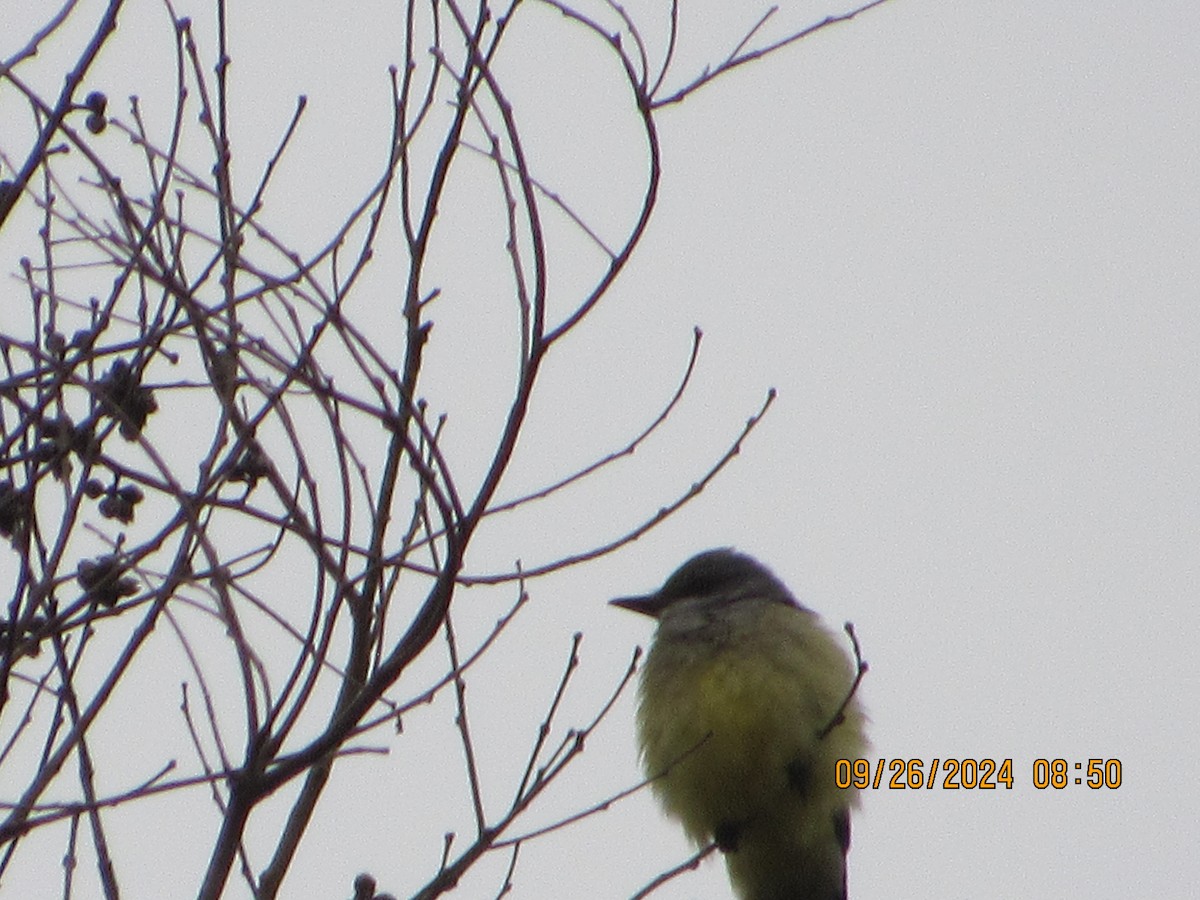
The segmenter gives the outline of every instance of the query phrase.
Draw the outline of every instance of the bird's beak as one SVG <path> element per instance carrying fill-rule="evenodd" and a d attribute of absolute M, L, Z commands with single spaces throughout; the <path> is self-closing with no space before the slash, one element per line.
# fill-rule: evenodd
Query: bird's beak
<path fill-rule="evenodd" d="M 657 619 L 667 604 L 663 599 L 660 592 L 648 595 L 616 598 L 610 601 L 611 605 L 646 615 Z"/>

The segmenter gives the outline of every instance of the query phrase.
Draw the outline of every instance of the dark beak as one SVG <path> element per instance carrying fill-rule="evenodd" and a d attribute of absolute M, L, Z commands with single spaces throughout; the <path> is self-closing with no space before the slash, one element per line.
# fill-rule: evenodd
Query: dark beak
<path fill-rule="evenodd" d="M 611 605 L 649 616 L 657 619 L 667 604 L 663 599 L 660 593 L 655 593 L 649 595 L 617 598 L 610 601 Z"/>

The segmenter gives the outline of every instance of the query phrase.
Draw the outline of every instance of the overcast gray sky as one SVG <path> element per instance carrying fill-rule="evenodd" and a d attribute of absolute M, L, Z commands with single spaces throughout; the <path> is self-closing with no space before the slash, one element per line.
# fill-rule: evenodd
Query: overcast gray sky
<path fill-rule="evenodd" d="M 678 415 L 644 448 L 593 484 L 485 536 L 467 561 L 477 571 L 541 563 L 615 536 L 674 497 L 723 451 L 772 386 L 779 399 L 728 470 L 684 512 L 621 554 L 532 584 L 533 605 L 475 695 L 478 734 L 493 735 L 495 777 L 518 765 L 501 754 L 537 723 L 540 707 L 514 716 L 503 701 L 514 689 L 547 696 L 554 677 L 527 680 L 530 667 L 557 674 L 574 631 L 583 631 L 583 688 L 568 706 L 580 721 L 650 635 L 650 623 L 606 607 L 608 597 L 651 589 L 695 550 L 729 544 L 760 557 L 831 623 L 854 620 L 871 670 L 862 690 L 879 759 L 1011 758 L 1015 787 L 999 791 L 867 790 L 855 822 L 850 867 L 853 898 L 1186 898 L 1200 880 L 1197 609 L 1200 514 L 1200 5 L 1187 1 L 898 0 L 719 80 L 661 117 L 665 177 L 659 211 L 635 260 L 590 322 L 553 354 L 506 496 L 613 449 L 653 416 L 679 377 L 696 324 L 706 333 L 695 382 Z M 246 106 L 233 124 L 246 160 L 266 158 L 302 92 L 310 105 L 287 176 L 309 188 L 273 199 L 266 215 L 299 244 L 317 240 L 378 171 L 389 126 L 386 66 L 399 60 L 396 3 L 362 2 L 338 10 L 307 0 L 234 9 L 233 77 Z M 529 10 L 502 60 L 537 176 L 567 194 L 577 212 L 615 232 L 637 191 L 637 152 L 619 139 L 631 127 L 612 62 L 559 15 Z M 451 726 L 431 711 L 390 742 L 390 759 L 342 763 L 328 801 L 346 808 L 312 831 L 285 896 L 348 896 L 348 874 L 367 868 L 398 895 L 422 882 L 440 852 L 440 786 L 404 782 L 404 769 Z M 524 850 L 513 897 L 625 897 L 690 851 L 645 793 Z M 637 781 L 630 694 L 588 748 L 589 759 L 552 797 L 565 812 Z M 767 5 L 683 0 L 678 80 L 721 58 Z M 1117 790 L 1035 789 L 1033 761 L 1120 759 L 1123 782 Z M 98 74 L 150 98 L 173 87 L 141 84 L 156 45 L 122 37 L 108 49 Z M 441 404 L 456 411 L 447 440 L 470 445 L 473 380 L 447 348 Z M 729 896 L 722 864 L 714 860 L 655 895 L 667 899 Z M 767 36 L 781 34 L 846 7 L 827 2 L 784 2 Z M 130 35 L 168 33 L 158 4 L 131 1 L 122 22 Z M 660 53 L 666 3 L 637 0 L 626 6 Z M 191 872 L 182 843 L 159 821 L 136 835 Z M 583 252 L 552 273 L 565 298 L 596 262 Z M 486 275 L 447 272 L 447 299 L 486 292 Z M 131 871 L 131 896 L 183 896 L 151 875 Z M 434 316 L 441 332 L 482 313 L 459 298 Z M 132 823 L 159 815 L 157 800 L 126 813 Z M 461 896 L 487 897 L 495 881 L 465 883 Z M 480 602 L 486 628 L 503 598 Z M 353 811 L 372 804 L 370 828 Z M 453 758 L 445 783 L 462 783 Z"/>

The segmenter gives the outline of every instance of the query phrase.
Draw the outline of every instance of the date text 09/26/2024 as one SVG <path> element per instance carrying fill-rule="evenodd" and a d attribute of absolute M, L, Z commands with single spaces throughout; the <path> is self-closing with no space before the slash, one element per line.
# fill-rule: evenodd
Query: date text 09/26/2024
<path fill-rule="evenodd" d="M 1019 779 L 1013 774 L 1013 759 L 969 758 L 947 758 L 879 759 L 873 762 L 861 759 L 839 759 L 835 766 L 835 780 L 837 788 L 979 790 L 1012 789 Z M 1120 788 L 1122 781 L 1122 767 L 1119 758 L 1075 760 L 1038 758 L 1032 762 L 1030 782 L 1034 788 L 1060 790 L 1072 787 L 1085 787 L 1095 790 Z"/>

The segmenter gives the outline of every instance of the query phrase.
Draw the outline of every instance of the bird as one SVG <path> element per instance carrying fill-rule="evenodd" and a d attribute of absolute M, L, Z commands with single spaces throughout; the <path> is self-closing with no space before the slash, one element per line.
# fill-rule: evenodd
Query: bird
<path fill-rule="evenodd" d="M 701 552 L 684 563 L 653 594 L 613 599 L 612 605 L 656 618 L 657 628 L 641 672 L 638 690 L 637 732 L 643 768 L 663 809 L 699 848 L 714 844 L 723 852 L 733 892 L 741 900 L 847 900 L 846 858 L 850 843 L 850 811 L 859 804 L 855 789 L 835 786 L 836 761 L 860 759 L 867 751 L 866 718 L 856 693 L 865 668 L 850 626 L 857 666 L 815 612 L 802 605 L 764 564 L 728 547 Z"/>

